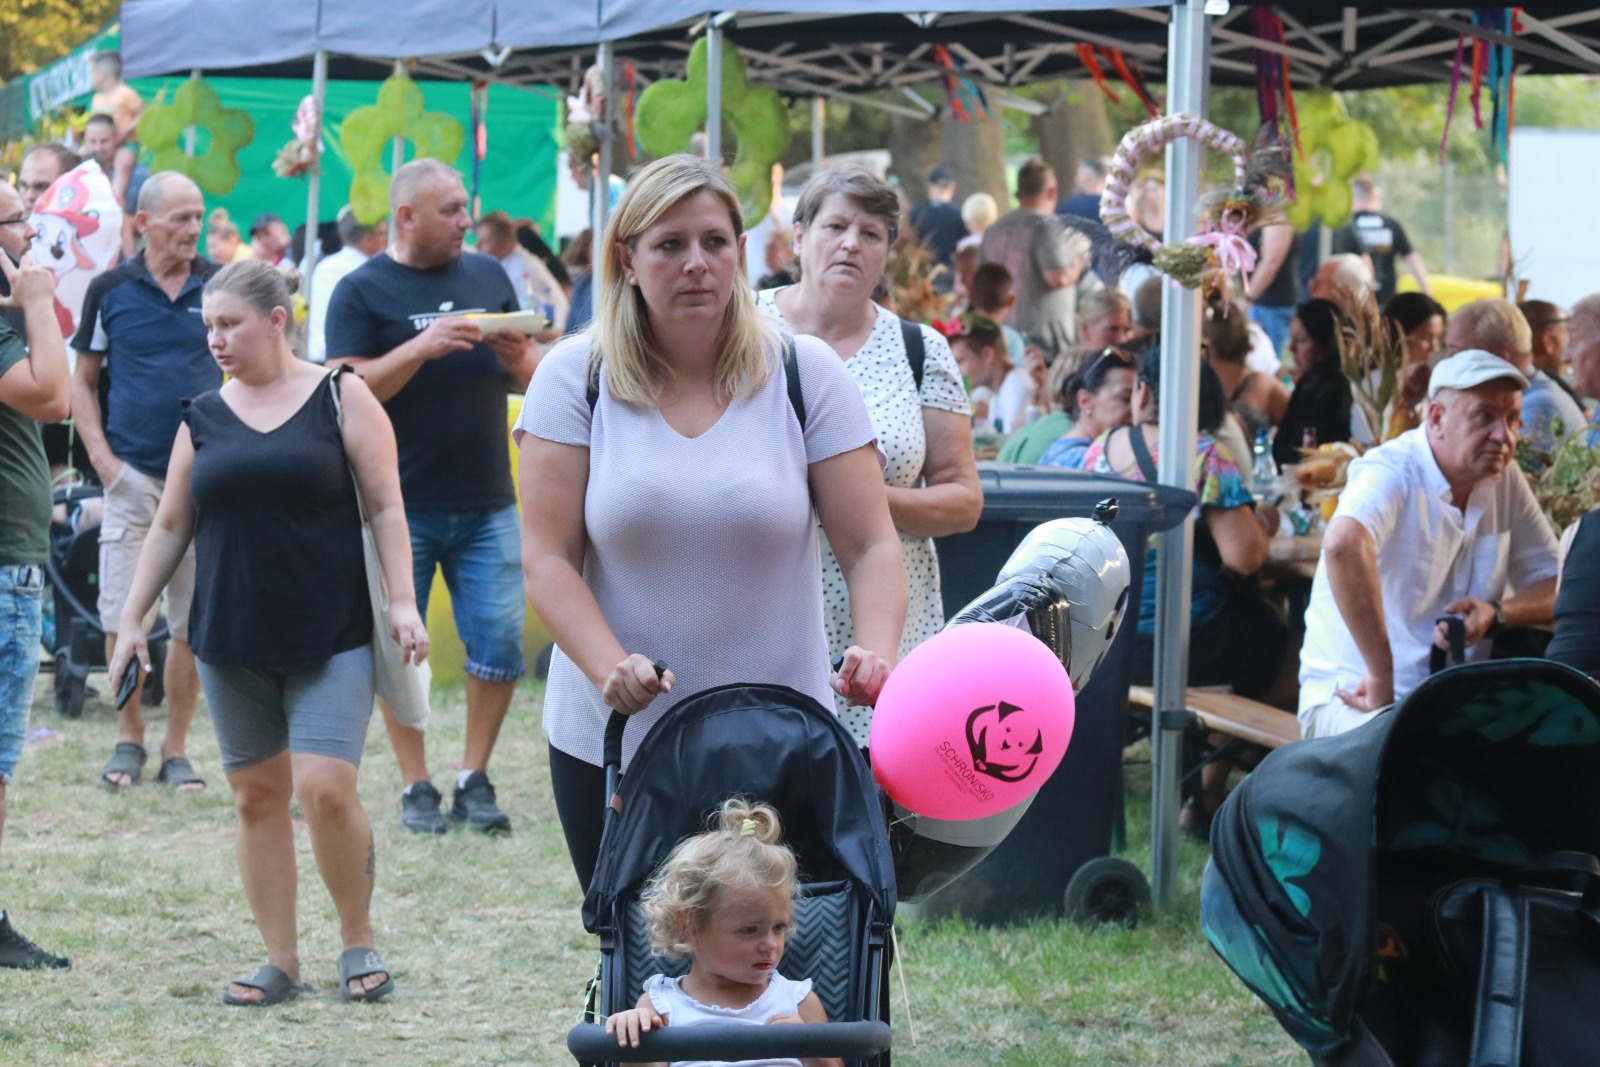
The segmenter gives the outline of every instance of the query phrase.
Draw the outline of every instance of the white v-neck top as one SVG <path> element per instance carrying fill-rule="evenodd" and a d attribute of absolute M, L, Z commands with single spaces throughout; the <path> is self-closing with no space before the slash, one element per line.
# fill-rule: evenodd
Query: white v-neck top
<path fill-rule="evenodd" d="M 804 433 L 790 403 L 779 351 L 768 352 L 769 379 L 754 395 L 734 398 L 717 423 L 692 440 L 673 430 L 657 409 L 631 406 L 613 399 L 603 378 L 592 419 L 585 391 L 589 335 L 565 340 L 546 355 L 535 374 L 514 431 L 591 450 L 584 519 L 588 539 L 582 576 L 624 649 L 664 661 L 677 677 L 673 690 L 630 718 L 624 740 L 624 766 L 650 727 L 675 703 L 704 689 L 730 683 L 774 683 L 790 686 L 830 706 L 818 525 L 808 483 L 808 465 L 874 442 L 874 432 L 859 390 L 834 351 L 813 336 L 797 337 L 796 353 L 807 417 Z M 599 766 L 608 710 L 597 689 L 558 647 L 553 657 L 544 706 L 544 728 L 555 749 Z"/>

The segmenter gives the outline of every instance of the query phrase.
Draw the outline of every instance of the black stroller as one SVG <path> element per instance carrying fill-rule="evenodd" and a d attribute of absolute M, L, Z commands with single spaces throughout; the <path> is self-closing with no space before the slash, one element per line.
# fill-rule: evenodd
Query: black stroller
<path fill-rule="evenodd" d="M 87 516 L 84 504 L 104 496 L 100 485 L 76 484 L 55 488 L 52 501 L 65 510 L 65 521 L 51 522 L 46 572 L 49 583 L 53 628 L 44 635 L 44 645 L 54 677 L 54 695 L 57 714 L 71 719 L 81 717 L 88 690 L 88 677 L 92 670 L 106 668 L 105 637 L 97 608 L 100 522 Z M 158 705 L 163 701 L 162 672 L 169 634 L 163 618 L 151 630 L 149 645 L 153 668 L 144 683 L 142 703 L 146 708 Z"/>
<path fill-rule="evenodd" d="M 798 854 L 801 886 L 791 935 L 779 969 L 791 978 L 810 978 L 831 1022 L 819 1025 L 671 1027 L 644 1034 L 638 1049 L 624 1049 L 595 1022 L 581 1023 L 570 1032 L 567 1046 L 580 1063 L 836 1056 L 853 1065 L 888 1063 L 886 950 L 895 907 L 895 885 L 881 795 L 852 737 L 830 710 L 792 689 L 767 684 L 717 687 L 689 698 L 666 714 L 645 737 L 626 776 L 618 784 L 623 716 L 614 715 L 606 736 L 609 806 L 596 873 L 584 905 L 584 927 L 601 938 L 602 960 L 597 999 L 592 995 L 589 1018 L 598 1020 L 636 1004 L 644 980 L 653 974 L 682 975 L 688 964 L 652 956 L 638 899 L 644 883 L 680 838 L 704 829 L 707 816 L 732 794 L 757 797 L 776 807 L 784 822 L 786 841 Z"/>
<path fill-rule="evenodd" d="M 1271 754 L 1226 802 L 1212 826 L 1212 859 L 1202 889 L 1202 927 L 1214 948 L 1318 1063 L 1334 1067 L 1582 1067 L 1600 1063 L 1600 688 L 1578 672 L 1544 660 L 1501 660 L 1455 667 L 1429 678 L 1389 712 L 1348 734 L 1296 743 Z"/>

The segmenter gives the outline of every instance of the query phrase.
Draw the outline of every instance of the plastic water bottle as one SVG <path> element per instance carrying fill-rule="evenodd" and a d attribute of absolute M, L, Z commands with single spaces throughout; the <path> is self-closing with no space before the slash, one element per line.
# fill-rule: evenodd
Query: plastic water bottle
<path fill-rule="evenodd" d="M 1258 495 L 1268 494 L 1274 491 L 1279 474 L 1278 468 L 1272 454 L 1272 449 L 1265 428 L 1257 431 L 1253 449 L 1254 457 L 1251 478 L 1251 489 Z"/>

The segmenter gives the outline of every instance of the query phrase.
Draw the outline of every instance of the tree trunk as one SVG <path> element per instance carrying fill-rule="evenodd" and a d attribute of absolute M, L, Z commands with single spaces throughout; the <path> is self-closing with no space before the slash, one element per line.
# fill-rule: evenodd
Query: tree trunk
<path fill-rule="evenodd" d="M 1104 98 L 1090 81 L 1060 81 L 1036 98 L 1052 108 L 1047 113 L 1031 118 L 1031 129 L 1039 143 L 1041 156 L 1055 171 L 1063 199 L 1072 194 L 1078 163 L 1084 158 L 1109 155 L 1116 146 L 1106 111 Z"/>
<path fill-rule="evenodd" d="M 957 182 L 955 202 L 958 206 L 967 196 L 984 191 L 994 197 L 1001 213 L 1005 213 L 1010 205 L 1009 191 L 1006 185 L 1003 123 L 996 117 L 971 116 L 971 122 L 963 122 L 947 112 L 941 115 L 938 125 L 942 135 L 942 161 L 953 173 Z"/>
<path fill-rule="evenodd" d="M 912 205 L 922 204 L 927 198 L 926 188 L 929 172 L 941 162 L 941 148 L 940 125 L 936 120 L 913 119 L 894 113 L 890 118 L 888 145 L 891 157 L 890 172 L 898 178 L 901 188 Z"/>

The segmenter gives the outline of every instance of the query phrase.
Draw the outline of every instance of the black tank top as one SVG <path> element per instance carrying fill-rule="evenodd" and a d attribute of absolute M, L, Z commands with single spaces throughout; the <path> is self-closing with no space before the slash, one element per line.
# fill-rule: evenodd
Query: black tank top
<path fill-rule="evenodd" d="M 268 434 L 246 426 L 215 390 L 185 402 L 182 417 L 189 427 L 195 451 L 189 486 L 195 506 L 195 592 L 189 621 L 191 646 L 199 660 L 210 665 L 277 669 L 308 666 L 372 641 L 373 617 L 367 590 L 358 505 L 327 378 L 294 415 Z"/>

